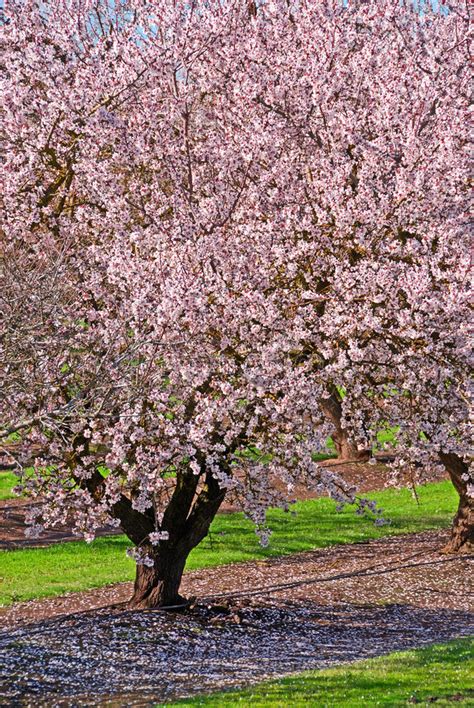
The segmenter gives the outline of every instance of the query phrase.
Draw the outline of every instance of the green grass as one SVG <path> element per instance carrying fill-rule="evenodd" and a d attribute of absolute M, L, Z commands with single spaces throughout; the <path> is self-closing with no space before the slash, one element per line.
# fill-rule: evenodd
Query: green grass
<path fill-rule="evenodd" d="M 1 471 L 0 474 L 0 500 L 5 500 L 13 498 L 17 497 L 12 492 L 13 487 L 18 484 L 18 477 L 14 473 Z"/>
<path fill-rule="evenodd" d="M 396 435 L 398 431 L 398 427 L 388 427 L 384 430 L 382 430 L 377 433 L 377 440 L 379 444 L 386 444 L 388 443 L 393 446 L 396 444 Z"/>
<path fill-rule="evenodd" d="M 377 500 L 384 510 L 384 516 L 392 521 L 390 525 L 377 527 L 367 518 L 357 516 L 351 508 L 336 514 L 334 502 L 325 497 L 295 504 L 296 515 L 272 509 L 268 514 L 269 524 L 273 531 L 268 548 L 262 548 L 259 544 L 251 524 L 241 513 L 221 514 L 213 521 L 210 534 L 190 555 L 187 566 L 190 570 L 223 564 L 282 555 L 335 544 L 356 542 L 391 535 L 445 527 L 450 524 L 457 505 L 457 496 L 451 483 L 446 481 L 418 487 L 419 506 L 409 491 L 389 489 L 367 495 Z M 72 542 L 41 548 L 0 552 L 0 603 L 5 604 L 39 597 L 59 595 L 66 592 L 83 590 L 132 579 L 134 574 L 134 562 L 125 556 L 125 549 L 131 544 L 123 535 L 98 539 L 89 545 L 83 542 Z"/>
<path fill-rule="evenodd" d="M 245 706 L 281 706 L 312 706 L 333 708 L 337 706 L 351 707 L 370 706 L 408 706 L 415 704 L 427 706 L 434 703 L 438 706 L 474 706 L 474 642 L 471 638 L 409 651 L 397 652 L 380 657 L 324 670 L 310 671 L 269 682 L 261 683 L 245 690 L 223 692 L 180 701 L 166 706 L 191 706 L 200 705 L 227 706 L 240 704 Z"/>

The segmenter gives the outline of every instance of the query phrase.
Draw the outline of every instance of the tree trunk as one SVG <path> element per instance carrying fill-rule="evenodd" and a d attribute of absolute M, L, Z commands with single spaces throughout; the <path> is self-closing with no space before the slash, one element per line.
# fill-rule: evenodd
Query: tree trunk
<path fill-rule="evenodd" d="M 154 562 L 153 567 L 137 562 L 134 590 L 129 606 L 134 609 L 159 608 L 173 607 L 185 604 L 185 599 L 178 593 L 187 557 L 187 554 L 173 552 L 173 549 L 145 548 L 146 553 Z"/>
<path fill-rule="evenodd" d="M 333 441 L 340 461 L 349 461 L 369 459 L 370 454 L 370 450 L 358 450 L 356 446 L 351 441 L 346 431 L 341 425 L 342 411 L 342 407 L 339 395 L 337 391 L 333 391 L 328 397 L 321 400 L 320 404 L 324 414 L 334 427 L 334 431 L 331 435 Z"/>
<path fill-rule="evenodd" d="M 469 479 L 469 470 L 467 464 L 457 455 L 453 453 L 446 453 L 440 452 L 440 458 L 444 465 L 459 496 L 459 503 L 457 512 L 453 522 L 450 540 L 443 550 L 447 553 L 470 553 L 474 552 L 474 498 L 468 495 L 468 484 L 473 481 Z"/>
<path fill-rule="evenodd" d="M 152 565 L 137 563 L 136 576 L 133 595 L 128 606 L 134 609 L 183 606 L 186 602 L 179 593 L 179 589 L 186 561 L 191 550 L 200 543 L 207 534 L 210 526 L 225 496 L 226 491 L 208 470 L 203 478 L 189 470 L 177 471 L 175 488 L 162 518 L 161 530 L 168 532 L 168 540 L 164 540 L 155 547 L 147 540 L 150 534 L 156 532 L 154 511 L 150 508 L 143 512 L 134 509 L 132 500 L 122 494 L 112 508 L 112 515 L 120 520 L 121 528 L 144 556 L 153 561 Z M 101 499 L 104 491 L 104 479 L 98 471 L 87 480 L 78 480 L 79 484 L 84 486 L 98 503 Z M 197 492 L 198 484 L 202 481 L 202 488 Z"/>
<path fill-rule="evenodd" d="M 163 541 L 158 546 L 140 545 L 141 551 L 154 561 L 153 565 L 137 564 L 134 592 L 129 604 L 132 609 L 160 608 L 171 608 L 185 605 L 185 599 L 178 593 L 186 561 L 190 551 L 200 543 L 207 534 L 210 526 L 225 496 L 226 491 L 220 487 L 218 481 L 212 477 L 211 473 L 207 471 L 203 485 L 193 502 L 194 493 L 197 483 L 197 476 L 192 474 L 178 475 L 175 490 L 163 517 L 162 526 L 169 534 L 169 540 Z"/>

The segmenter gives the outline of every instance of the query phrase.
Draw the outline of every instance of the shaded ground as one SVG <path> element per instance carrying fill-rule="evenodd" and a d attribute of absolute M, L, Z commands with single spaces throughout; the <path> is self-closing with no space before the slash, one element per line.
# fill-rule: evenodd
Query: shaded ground
<path fill-rule="evenodd" d="M 25 514 L 32 504 L 26 499 L 18 498 L 0 501 L 0 549 L 9 549 L 46 546 L 55 543 L 82 539 L 73 534 L 70 526 L 63 526 L 45 531 L 40 538 L 25 538 Z M 389 477 L 389 471 L 383 464 L 371 465 L 364 463 L 346 463 L 342 464 L 334 460 L 328 460 L 324 466 L 329 469 L 338 473 L 348 482 L 357 487 L 360 492 L 376 491 L 385 487 Z M 300 500 L 313 498 L 317 495 L 310 492 L 302 485 L 295 488 L 294 497 Z M 105 527 L 97 532 L 97 536 L 114 535 L 121 531 L 114 527 Z M 220 510 L 227 513 L 236 510 L 232 504 L 225 502 Z M 436 481 L 444 477 L 439 475 L 431 481 Z"/>
<path fill-rule="evenodd" d="M 0 549 L 14 550 L 15 548 L 34 547 L 40 547 L 67 541 L 78 541 L 83 537 L 73 534 L 70 526 L 58 526 L 55 530 L 50 529 L 43 534 L 40 538 L 29 538 L 25 537 L 25 530 L 27 526 L 25 522 L 25 516 L 31 505 L 26 499 L 10 499 L 8 500 L 0 501 Z M 121 531 L 115 527 L 105 527 L 97 531 L 97 536 L 115 535 Z"/>
<path fill-rule="evenodd" d="M 313 603 L 303 606 L 287 602 L 276 607 L 256 606 L 240 608 L 230 616 L 220 615 L 201 607 L 191 615 L 174 618 L 162 613 L 129 613 L 100 610 L 11 631 L 2 639 L 3 663 L 7 678 L 3 694 L 9 706 L 33 703 L 38 706 L 105 706 L 112 700 L 114 706 L 137 706 L 231 686 L 236 686 L 305 669 L 326 667 L 330 665 L 461 636 L 474 632 L 473 617 L 462 611 L 421 609 L 403 605 L 376 607 L 341 605 L 330 607 Z"/>
<path fill-rule="evenodd" d="M 278 559 L 230 565 L 187 573 L 184 582 L 184 593 L 200 597 L 199 606 L 179 616 L 155 611 L 131 613 L 121 604 L 130 594 L 130 582 L 99 590 L 25 603 L 0 610 L 2 663 L 5 673 L 3 693 L 9 706 L 35 704 L 39 706 L 136 706 L 230 686 L 235 686 L 304 669 L 323 667 L 392 651 L 474 634 L 472 557 L 449 557 L 437 551 L 447 539 L 447 532 L 429 532 L 319 550 Z M 114 607 L 102 607 L 111 602 L 119 603 Z"/>

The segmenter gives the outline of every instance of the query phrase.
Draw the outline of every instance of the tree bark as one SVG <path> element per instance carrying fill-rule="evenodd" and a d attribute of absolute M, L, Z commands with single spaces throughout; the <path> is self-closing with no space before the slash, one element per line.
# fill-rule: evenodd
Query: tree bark
<path fill-rule="evenodd" d="M 185 599 L 178 593 L 186 561 L 191 550 L 200 543 L 207 534 L 210 526 L 225 496 L 226 491 L 210 473 L 205 471 L 205 460 L 201 460 L 204 482 L 198 493 L 198 485 L 202 477 L 189 470 L 177 471 L 175 488 L 163 516 L 160 529 L 168 533 L 169 539 L 160 541 L 159 545 L 153 546 L 149 540 L 149 534 L 155 532 L 155 514 L 151 507 L 143 512 L 134 509 L 132 500 L 122 494 L 111 510 L 114 517 L 119 519 L 122 529 L 144 556 L 153 561 L 152 565 L 137 563 L 134 592 L 129 604 L 130 608 L 135 609 L 176 607 L 185 604 Z M 87 480 L 78 480 L 89 492 L 98 503 L 102 499 L 104 488 L 104 479 L 98 471 Z"/>
<path fill-rule="evenodd" d="M 459 495 L 459 503 L 457 512 L 453 522 L 450 540 L 443 550 L 447 553 L 470 553 L 474 552 L 474 499 L 468 494 L 469 474 L 469 469 L 467 465 L 459 456 L 454 453 L 448 453 L 440 452 L 440 458 L 446 469 L 456 490 Z"/>
<path fill-rule="evenodd" d="M 179 590 L 186 561 L 187 554 L 177 553 L 171 548 L 166 550 L 146 547 L 147 556 L 154 561 L 153 567 L 137 563 L 134 593 L 128 605 L 134 609 L 161 608 L 181 606 L 185 604 L 185 599 L 179 594 Z"/>
<path fill-rule="evenodd" d="M 370 454 L 370 450 L 358 450 L 356 446 L 352 442 L 341 424 L 342 412 L 342 407 L 340 397 L 335 389 L 325 398 L 320 401 L 321 407 L 326 418 L 332 423 L 334 430 L 331 436 L 335 446 L 338 455 L 337 459 L 341 461 L 348 461 L 369 459 Z"/>

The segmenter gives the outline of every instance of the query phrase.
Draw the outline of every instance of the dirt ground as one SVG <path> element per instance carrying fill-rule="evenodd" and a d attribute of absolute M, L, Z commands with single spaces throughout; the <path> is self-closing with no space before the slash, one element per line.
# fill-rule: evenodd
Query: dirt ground
<path fill-rule="evenodd" d="M 25 515 L 32 504 L 25 499 L 0 500 L 0 549 L 11 550 L 18 548 L 47 546 L 56 543 L 81 540 L 83 537 L 73 534 L 70 526 L 60 526 L 55 529 L 50 529 L 43 534 L 40 538 L 29 538 L 25 537 L 25 531 L 27 527 L 25 520 Z M 117 528 L 113 527 L 105 527 L 97 531 L 97 536 L 113 535 L 118 533 Z"/>
<path fill-rule="evenodd" d="M 408 604 L 414 607 L 436 609 L 455 609 L 474 611 L 474 556 L 444 554 L 441 550 L 448 539 L 450 532 L 442 530 L 396 536 L 360 543 L 335 546 L 302 553 L 256 561 L 232 564 L 185 573 L 181 592 L 188 597 L 196 597 L 199 605 L 239 605 L 248 603 L 271 604 L 282 602 L 316 602 L 320 604 L 349 603 L 362 604 Z M 20 603 L 0 609 L 0 629 L 111 606 L 121 610 L 131 595 L 132 583 L 126 582 L 87 591 Z"/>
<path fill-rule="evenodd" d="M 425 532 L 339 546 L 258 561 L 232 564 L 185 573 L 181 592 L 192 601 L 185 611 L 175 613 L 156 610 L 132 612 L 127 606 L 133 583 L 121 583 L 93 590 L 0 607 L 0 693 L 7 706 L 67 707 L 80 706 L 103 708 L 148 707 L 189 695 L 236 687 L 306 669 L 322 668 L 402 649 L 474 635 L 474 556 L 450 556 L 440 552 L 449 537 L 449 530 Z M 33 544 L 23 538 L 25 500 L 5 501 L 0 511 L 0 539 L 5 549 Z M 383 465 L 352 464 L 336 466 L 346 480 L 367 491 L 384 487 L 389 473 Z M 74 538 L 67 527 L 38 540 L 42 546 Z M 302 488 L 294 495 L 302 499 L 308 496 Z"/>

